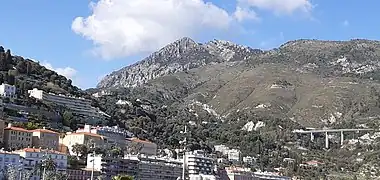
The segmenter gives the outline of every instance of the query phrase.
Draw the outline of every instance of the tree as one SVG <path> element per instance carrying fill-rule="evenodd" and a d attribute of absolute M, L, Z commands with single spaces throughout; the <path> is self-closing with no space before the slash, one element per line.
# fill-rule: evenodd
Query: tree
<path fill-rule="evenodd" d="M 5 51 L 3 46 L 0 46 L 0 53 L 4 53 Z"/>
<path fill-rule="evenodd" d="M 66 126 L 71 127 L 74 121 L 74 117 L 72 113 L 69 111 L 64 111 L 63 116 L 63 124 Z"/>
<path fill-rule="evenodd" d="M 27 65 L 25 61 L 22 60 L 20 61 L 19 62 L 16 66 L 16 70 L 21 73 L 26 73 L 27 71 Z"/>
<path fill-rule="evenodd" d="M 88 151 L 88 150 L 87 146 L 86 146 L 82 144 L 75 144 L 74 146 L 73 144 L 72 150 L 76 155 L 79 160 L 79 156 L 80 154 L 82 158 L 87 155 Z"/>
<path fill-rule="evenodd" d="M 112 180 L 131 180 L 135 179 L 131 176 L 127 175 L 116 175 L 118 176 L 114 176 L 113 175 Z"/>
<path fill-rule="evenodd" d="M 42 166 L 45 167 L 45 170 L 50 171 L 55 171 L 57 166 L 57 165 L 51 157 L 48 157 L 44 162 L 43 160 Z"/>

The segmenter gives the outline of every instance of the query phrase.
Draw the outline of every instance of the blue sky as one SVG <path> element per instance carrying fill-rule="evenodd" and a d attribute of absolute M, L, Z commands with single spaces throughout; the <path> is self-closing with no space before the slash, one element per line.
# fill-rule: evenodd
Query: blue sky
<path fill-rule="evenodd" d="M 228 40 L 253 47 L 266 49 L 275 47 L 287 41 L 302 38 L 308 38 L 330 40 L 346 40 L 354 38 L 380 39 L 380 27 L 378 23 L 380 1 L 372 1 L 366 4 L 362 1 L 316 0 L 311 1 L 305 0 L 217 0 L 209 1 L 195 0 L 108 0 L 108 5 L 105 0 L 93 2 L 93 8 L 90 8 L 90 1 L 66 0 L 56 1 L 44 0 L 27 1 L 23 0 L 1 1 L 0 22 L 0 45 L 10 49 L 15 54 L 34 59 L 72 78 L 75 84 L 82 88 L 94 87 L 102 76 L 137 61 L 167 43 L 182 36 L 189 36 L 200 42 L 205 42 L 214 38 Z M 237 16 L 237 6 L 242 10 L 241 16 Z M 86 21 L 87 17 L 95 14 L 94 18 Z M 84 17 L 78 19 L 73 23 L 77 17 Z"/>

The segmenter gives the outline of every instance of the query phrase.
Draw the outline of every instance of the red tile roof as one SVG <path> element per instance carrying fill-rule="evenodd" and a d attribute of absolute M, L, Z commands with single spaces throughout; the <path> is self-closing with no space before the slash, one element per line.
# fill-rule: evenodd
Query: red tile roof
<path fill-rule="evenodd" d="M 3 129 L 6 130 L 10 130 L 19 131 L 28 132 L 32 132 L 28 130 L 23 128 L 15 127 L 7 127 Z"/>
<path fill-rule="evenodd" d="M 57 154 L 61 154 L 65 155 L 67 154 L 58 151 L 45 149 L 33 148 L 25 148 L 20 150 L 14 151 L 17 152 L 39 152 L 37 153 L 44 152 Z"/>
<path fill-rule="evenodd" d="M 51 130 L 45 129 L 34 129 L 36 130 L 31 130 L 31 132 L 42 132 L 47 133 L 58 134 L 60 133 Z"/>

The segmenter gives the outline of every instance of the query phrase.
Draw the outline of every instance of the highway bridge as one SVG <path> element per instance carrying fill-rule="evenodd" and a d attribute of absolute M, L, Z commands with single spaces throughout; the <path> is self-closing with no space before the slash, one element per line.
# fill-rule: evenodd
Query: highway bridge
<path fill-rule="evenodd" d="M 329 144 L 328 133 L 340 133 L 340 135 L 341 141 L 340 139 L 341 145 L 343 145 L 344 137 L 344 132 L 354 132 L 371 131 L 375 131 L 375 129 L 320 129 L 304 130 L 300 129 L 302 130 L 294 130 L 291 132 L 298 134 L 310 134 L 311 140 L 312 141 L 314 141 L 314 134 L 317 133 L 325 133 L 325 146 L 327 150 L 329 148 Z"/>

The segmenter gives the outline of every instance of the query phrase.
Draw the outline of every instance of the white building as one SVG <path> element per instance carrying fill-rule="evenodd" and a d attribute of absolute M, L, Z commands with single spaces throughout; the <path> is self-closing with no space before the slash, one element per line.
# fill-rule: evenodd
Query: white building
<path fill-rule="evenodd" d="M 167 158 L 161 158 L 149 156 L 139 155 L 129 155 L 124 157 L 123 159 L 108 157 L 95 156 L 95 158 L 89 153 L 87 160 L 87 169 L 92 169 L 92 168 L 96 171 L 100 171 L 110 177 L 115 175 L 122 174 L 127 174 L 132 176 L 136 179 L 143 180 L 177 180 L 181 176 L 182 172 L 182 165 L 181 161 Z"/>
<path fill-rule="evenodd" d="M 229 150 L 229 147 L 228 147 L 224 145 L 215 145 L 214 148 L 216 152 L 220 152 L 224 155 L 227 155 Z"/>
<path fill-rule="evenodd" d="M 235 149 L 232 149 L 228 150 L 228 159 L 229 161 L 238 162 L 240 161 L 240 150 Z"/>
<path fill-rule="evenodd" d="M 243 162 L 248 164 L 252 164 L 257 160 L 253 157 L 249 156 L 245 156 L 244 158 L 243 156 Z"/>
<path fill-rule="evenodd" d="M 26 148 L 12 152 L 23 158 L 23 164 L 25 169 L 30 170 L 34 170 L 35 166 L 40 163 L 41 163 L 48 158 L 51 158 L 55 163 L 57 165 L 56 168 L 57 171 L 66 172 L 67 166 L 67 155 L 57 151 L 51 150 L 40 149 L 32 148 Z M 30 179 L 39 179 L 40 177 L 38 176 L 34 176 Z"/>
<path fill-rule="evenodd" d="M 16 88 L 15 86 L 3 83 L 0 86 L 0 96 L 5 97 L 12 98 L 16 98 Z"/>
<path fill-rule="evenodd" d="M 227 167 L 225 168 L 227 177 L 222 177 L 221 180 L 290 180 L 291 178 L 289 177 L 281 176 L 277 174 L 273 173 L 263 172 L 252 172 L 249 168 L 233 167 Z"/>
<path fill-rule="evenodd" d="M 206 157 L 204 151 L 198 150 L 196 151 L 190 152 L 186 152 L 185 157 L 185 165 L 188 173 L 188 177 L 199 177 L 199 175 L 207 176 L 208 175 L 214 175 L 214 159 L 212 158 Z"/>
<path fill-rule="evenodd" d="M 0 170 L 2 170 L 7 166 L 11 165 L 15 166 L 19 166 L 22 165 L 21 158 L 20 160 L 20 155 L 18 154 L 4 151 L 0 151 Z"/>
<path fill-rule="evenodd" d="M 91 106 L 91 100 L 86 99 L 77 97 L 73 97 L 69 96 L 52 94 L 53 93 L 47 93 L 42 90 L 40 90 L 36 88 L 32 89 L 34 90 L 28 90 L 28 92 L 31 98 L 32 97 L 45 101 L 51 102 L 69 108 L 74 114 L 86 117 L 104 118 L 103 113 L 99 110 Z"/>

